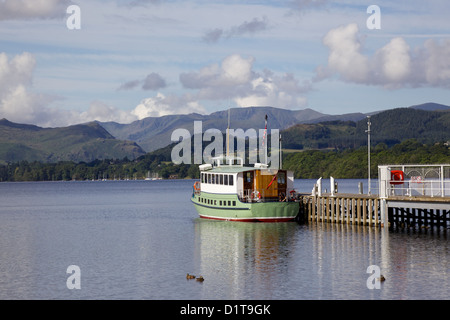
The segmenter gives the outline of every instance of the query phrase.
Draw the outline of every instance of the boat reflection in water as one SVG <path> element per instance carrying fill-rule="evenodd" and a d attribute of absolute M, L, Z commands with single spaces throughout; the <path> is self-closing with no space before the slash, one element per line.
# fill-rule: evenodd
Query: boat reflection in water
<path fill-rule="evenodd" d="M 218 289 L 224 293 L 223 299 L 238 299 L 243 297 L 266 298 L 268 293 L 272 292 L 271 287 L 276 283 L 275 279 L 285 273 L 285 269 L 294 267 L 291 255 L 295 246 L 299 225 L 291 222 L 279 223 L 257 223 L 216 221 L 197 218 L 195 225 L 195 246 L 194 255 L 198 265 L 196 266 L 209 284 L 203 298 L 213 297 L 218 298 Z"/>

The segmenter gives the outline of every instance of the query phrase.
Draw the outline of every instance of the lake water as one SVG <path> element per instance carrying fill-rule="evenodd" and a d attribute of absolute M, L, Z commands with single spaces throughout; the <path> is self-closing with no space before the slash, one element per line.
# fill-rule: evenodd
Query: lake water
<path fill-rule="evenodd" d="M 200 219 L 190 201 L 193 180 L 157 181 L 57 182 L 0 183 L 0 299 L 141 299 L 204 300 L 241 299 L 245 300 L 362 299 L 448 299 L 450 292 L 450 244 L 447 233 L 434 231 L 398 232 L 371 227 L 309 223 L 304 225 L 294 223 L 247 223 L 212 221 Z M 367 281 L 373 275 L 366 269 L 372 265 L 377 266 L 386 279 L 379 288 L 369 289 Z M 79 277 L 80 289 L 68 289 L 67 280 L 73 275 L 66 270 L 71 265 L 79 266 Z M 339 181 L 339 192 L 357 192 L 358 180 Z M 295 180 L 296 188 L 301 191 L 310 191 L 315 180 Z M 204 276 L 205 281 L 186 280 L 187 273 Z"/>

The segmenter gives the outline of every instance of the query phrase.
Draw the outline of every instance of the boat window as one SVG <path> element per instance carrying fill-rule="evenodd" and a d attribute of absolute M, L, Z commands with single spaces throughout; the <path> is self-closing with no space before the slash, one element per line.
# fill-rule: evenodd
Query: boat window
<path fill-rule="evenodd" d="M 236 201 L 233 201 L 233 206 L 236 206 Z"/>
<path fill-rule="evenodd" d="M 215 176 L 217 175 L 213 174 L 212 175 L 212 179 L 211 183 L 214 184 L 215 184 Z"/>
<path fill-rule="evenodd" d="M 286 173 L 281 171 L 279 171 L 277 177 L 278 175 L 277 183 L 280 184 L 286 184 Z"/>
<path fill-rule="evenodd" d="M 206 175 L 208 176 L 208 179 L 207 183 L 210 184 L 211 182 L 211 174 Z"/>
<path fill-rule="evenodd" d="M 228 206 L 231 206 L 231 201 L 228 201 Z"/>
<path fill-rule="evenodd" d="M 224 185 L 228 185 L 228 175 L 224 175 Z"/>
<path fill-rule="evenodd" d="M 222 205 L 222 201 L 220 199 L 219 204 L 221 207 Z"/>
<path fill-rule="evenodd" d="M 233 175 L 229 175 L 229 185 L 231 185 L 232 187 L 233 183 Z"/>
<path fill-rule="evenodd" d="M 220 185 L 223 185 L 223 175 L 218 176 L 220 177 Z"/>
<path fill-rule="evenodd" d="M 214 205 L 217 205 L 217 200 L 214 200 Z"/>

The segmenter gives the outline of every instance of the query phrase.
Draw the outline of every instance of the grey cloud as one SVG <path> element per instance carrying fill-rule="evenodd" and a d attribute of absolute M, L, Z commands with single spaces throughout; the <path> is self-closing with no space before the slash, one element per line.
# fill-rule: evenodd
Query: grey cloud
<path fill-rule="evenodd" d="M 150 91 L 151 90 L 157 90 L 163 88 L 167 86 L 166 82 L 163 77 L 156 73 L 150 73 L 145 79 L 141 80 L 134 80 L 126 82 L 123 84 L 117 89 L 118 91 L 123 90 L 130 90 L 138 87 L 139 85 L 144 90 Z"/>
<path fill-rule="evenodd" d="M 130 90 L 136 88 L 141 82 L 141 80 L 132 80 L 134 81 L 130 81 L 123 84 L 117 89 L 119 90 Z"/>
<path fill-rule="evenodd" d="M 325 5 L 329 2 L 331 2 L 328 0 L 290 0 L 289 2 L 291 7 L 295 10 L 302 11 L 312 8 L 320 7 Z"/>
<path fill-rule="evenodd" d="M 203 37 L 203 41 L 207 43 L 214 43 L 220 40 L 224 33 L 224 30 L 218 28 L 207 32 Z"/>
<path fill-rule="evenodd" d="M 150 73 L 143 82 L 142 89 L 147 90 L 157 90 L 166 87 L 166 83 L 165 81 L 159 74 L 155 73 Z"/>
<path fill-rule="evenodd" d="M 213 43 L 217 42 L 222 38 L 229 38 L 241 36 L 246 34 L 250 34 L 252 35 L 265 30 L 269 29 L 269 21 L 267 17 L 260 18 L 262 19 L 254 18 L 251 22 L 246 21 L 241 24 L 237 26 L 234 26 L 226 30 L 219 28 L 214 29 L 207 32 L 205 34 L 203 37 L 203 41 L 207 43 Z"/>
<path fill-rule="evenodd" d="M 144 7 L 148 5 L 153 5 L 161 3 L 161 0 L 133 0 L 135 1 L 131 1 L 126 5 L 129 7 L 137 7 L 142 6 Z"/>

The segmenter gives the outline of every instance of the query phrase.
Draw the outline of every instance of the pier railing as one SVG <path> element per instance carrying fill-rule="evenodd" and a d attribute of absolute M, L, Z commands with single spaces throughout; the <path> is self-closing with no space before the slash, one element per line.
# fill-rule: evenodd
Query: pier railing
<path fill-rule="evenodd" d="M 392 184 L 391 182 L 387 181 L 384 182 L 384 187 L 387 192 L 387 197 L 392 196 L 410 196 L 408 197 L 417 196 L 440 197 L 446 197 L 450 196 L 450 180 L 432 180 L 430 179 L 424 180 L 420 177 L 411 177 L 413 178 L 401 184 Z"/>
<path fill-rule="evenodd" d="M 450 197 L 450 165 L 392 165 L 388 166 L 379 166 L 379 193 L 381 198 L 388 198 L 392 196 L 399 196 L 446 197 Z"/>

